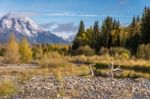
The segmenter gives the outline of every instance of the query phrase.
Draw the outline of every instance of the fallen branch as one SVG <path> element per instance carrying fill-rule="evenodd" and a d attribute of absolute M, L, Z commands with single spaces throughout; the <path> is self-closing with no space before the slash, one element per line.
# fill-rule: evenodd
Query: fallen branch
<path fill-rule="evenodd" d="M 90 64 L 89 67 L 91 75 L 92 76 L 94 76 L 94 72 L 93 71 L 92 66 L 96 64 Z"/>
<path fill-rule="evenodd" d="M 108 76 L 112 78 L 114 78 L 115 75 L 121 75 L 119 74 L 123 71 L 122 70 L 119 65 L 117 68 L 114 68 L 114 66 L 112 62 L 110 66 L 109 64 L 108 67 L 110 71 L 108 72 Z"/>

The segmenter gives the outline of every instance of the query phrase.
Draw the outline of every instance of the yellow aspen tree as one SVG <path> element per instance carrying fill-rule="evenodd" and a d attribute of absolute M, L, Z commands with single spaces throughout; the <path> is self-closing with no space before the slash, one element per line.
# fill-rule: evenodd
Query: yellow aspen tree
<path fill-rule="evenodd" d="M 22 63 L 27 63 L 31 62 L 32 58 L 32 50 L 30 46 L 30 45 L 26 39 L 27 38 L 23 38 L 20 44 L 20 58 Z"/>
<path fill-rule="evenodd" d="M 9 63 L 13 63 L 14 64 L 19 63 L 19 57 L 20 59 L 19 52 L 19 47 L 15 37 L 13 34 L 11 34 L 6 48 L 5 59 L 6 62 Z"/>

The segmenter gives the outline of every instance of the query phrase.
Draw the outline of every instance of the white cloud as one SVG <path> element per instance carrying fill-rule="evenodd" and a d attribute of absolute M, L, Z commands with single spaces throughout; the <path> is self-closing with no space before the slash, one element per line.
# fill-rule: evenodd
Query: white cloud
<path fill-rule="evenodd" d="M 55 16 L 62 17 L 60 16 L 73 17 L 100 17 L 104 18 L 108 16 L 115 17 L 125 17 L 123 18 L 133 17 L 131 16 L 116 14 L 83 14 L 71 13 L 67 12 L 57 13 L 43 13 L 29 12 L 9 12 L 12 14 L 16 14 L 20 16 L 32 17 L 33 16 Z M 3 15 L 10 13 L 8 12 L 2 13 L 1 11 L 0 16 L 0 17 L 5 16 Z"/>
<path fill-rule="evenodd" d="M 42 24 L 39 26 L 41 26 L 46 29 L 47 29 L 53 32 L 57 32 L 61 33 L 62 32 L 66 32 L 71 33 L 69 32 L 73 33 L 76 33 L 78 28 L 78 26 L 74 25 L 74 23 L 73 22 L 65 23 L 61 24 L 63 23 L 59 24 L 61 23 L 51 22 L 49 23 Z"/>
<path fill-rule="evenodd" d="M 62 39 L 67 39 L 72 35 L 77 33 L 78 28 L 79 27 L 73 24 L 75 23 L 72 22 L 60 24 L 61 23 L 52 22 L 51 23 L 41 24 L 41 26 L 48 30 L 50 30 L 50 31 L 58 36 L 64 38 Z"/>
<path fill-rule="evenodd" d="M 71 36 L 76 34 L 77 33 L 67 32 L 53 32 L 54 34 L 64 39 L 67 39 Z"/>
<path fill-rule="evenodd" d="M 109 16 L 114 17 L 132 17 L 127 15 L 113 14 L 109 15 L 108 13 L 108 15 L 98 14 L 82 14 L 70 13 L 66 12 L 64 13 L 50 13 L 46 15 L 51 16 L 61 16 L 74 17 L 105 17 Z"/>
<path fill-rule="evenodd" d="M 78 14 L 65 12 L 63 13 L 50 13 L 46 15 L 51 16 L 68 16 L 72 17 L 77 16 L 90 17 L 94 17 L 98 15 L 92 14 Z"/>
<path fill-rule="evenodd" d="M 58 24 L 57 23 L 57 27 L 53 28 L 52 31 L 53 32 L 75 32 L 73 33 L 77 32 L 78 26 L 75 26 L 73 22 L 69 22 L 71 23 Z"/>

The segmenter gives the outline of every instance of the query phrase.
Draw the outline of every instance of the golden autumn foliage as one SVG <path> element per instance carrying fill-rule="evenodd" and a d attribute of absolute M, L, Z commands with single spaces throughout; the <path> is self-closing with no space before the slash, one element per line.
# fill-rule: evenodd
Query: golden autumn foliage
<path fill-rule="evenodd" d="M 6 49 L 5 57 L 5 61 L 8 63 L 19 63 L 19 56 L 20 58 L 19 53 L 19 47 L 14 35 L 10 35 L 10 36 Z"/>
<path fill-rule="evenodd" d="M 20 56 L 20 58 L 22 63 L 29 63 L 32 59 L 32 50 L 27 40 L 25 39 L 27 38 L 23 38 L 21 42 L 19 48 L 21 58 Z"/>

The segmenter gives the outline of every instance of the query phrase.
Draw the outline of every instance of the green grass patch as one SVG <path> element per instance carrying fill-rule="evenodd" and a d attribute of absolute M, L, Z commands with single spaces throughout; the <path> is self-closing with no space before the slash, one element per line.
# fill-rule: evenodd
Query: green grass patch
<path fill-rule="evenodd" d="M 148 65 L 143 66 L 137 65 L 130 65 L 132 66 L 127 65 L 114 65 L 114 68 L 118 68 L 116 67 L 120 66 L 121 69 L 128 70 L 133 70 L 139 72 L 145 73 L 149 73 L 150 75 L 150 66 Z M 94 67 L 97 69 L 108 69 L 108 64 L 104 63 L 97 63 Z"/>
<path fill-rule="evenodd" d="M 148 73 L 139 72 L 132 70 L 123 70 L 123 72 L 118 76 L 119 75 L 115 75 L 115 78 L 146 78 L 150 79 L 150 74 Z M 107 75 L 109 71 L 108 69 L 98 69 L 94 70 L 94 71 L 96 75 L 97 76 L 108 77 L 108 75 Z"/>

